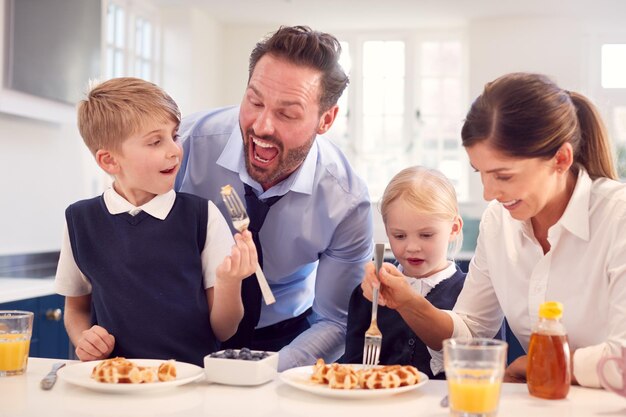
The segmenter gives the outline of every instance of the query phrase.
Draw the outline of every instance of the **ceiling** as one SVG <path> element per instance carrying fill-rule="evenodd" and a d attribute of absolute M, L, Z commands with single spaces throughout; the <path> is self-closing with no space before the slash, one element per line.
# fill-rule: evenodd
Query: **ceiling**
<path fill-rule="evenodd" d="M 564 17 L 579 19 L 626 21 L 626 1 L 622 0 L 152 0 L 159 5 L 170 7 L 195 7 L 204 10 L 219 21 L 231 23 L 272 24 L 303 24 L 326 29 L 380 29 L 447 26 L 461 26 L 474 19 L 511 16 Z"/>

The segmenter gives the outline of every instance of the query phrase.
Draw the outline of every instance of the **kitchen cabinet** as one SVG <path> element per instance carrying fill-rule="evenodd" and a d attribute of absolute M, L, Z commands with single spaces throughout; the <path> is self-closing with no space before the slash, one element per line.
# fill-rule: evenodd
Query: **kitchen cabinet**
<path fill-rule="evenodd" d="M 63 321 L 64 303 L 64 297 L 57 294 L 8 302 L 0 303 L 0 310 L 24 310 L 34 312 L 34 321 L 29 356 L 34 357 L 53 358 L 68 359 L 72 358 L 69 339 L 65 330 Z"/>

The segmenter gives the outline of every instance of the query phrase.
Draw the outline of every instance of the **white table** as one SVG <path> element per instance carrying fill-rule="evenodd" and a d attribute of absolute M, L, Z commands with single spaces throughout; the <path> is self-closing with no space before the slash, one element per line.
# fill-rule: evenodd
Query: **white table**
<path fill-rule="evenodd" d="M 447 391 L 445 381 L 429 381 L 414 391 L 380 399 L 356 400 L 326 398 L 303 392 L 284 384 L 278 380 L 256 387 L 233 387 L 211 384 L 202 381 L 166 390 L 137 394 L 110 394 L 92 391 L 59 381 L 51 391 L 44 391 L 39 388 L 39 382 L 56 360 L 50 359 L 30 358 L 26 375 L 0 378 L 0 417 L 107 416 L 125 417 L 158 416 L 211 416 L 228 417 L 295 416 L 325 417 L 329 416 L 388 417 L 431 416 L 445 417 L 449 415 L 448 410 L 440 407 L 439 402 Z M 572 387 L 567 399 L 555 401 L 543 400 L 529 396 L 525 384 L 504 384 L 499 415 L 503 417 L 524 417 L 611 416 L 626 415 L 626 399 L 602 390 Z"/>

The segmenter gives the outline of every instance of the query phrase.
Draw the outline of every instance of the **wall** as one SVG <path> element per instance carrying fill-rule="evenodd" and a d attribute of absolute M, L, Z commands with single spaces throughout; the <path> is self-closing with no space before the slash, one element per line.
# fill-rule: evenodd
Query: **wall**
<path fill-rule="evenodd" d="M 0 112 L 0 140 L 3 146 L 0 156 L 0 186 L 3 196 L 0 212 L 0 255 L 41 251 L 58 250 L 65 206 L 72 202 L 101 192 L 103 176 L 82 143 L 73 120 L 62 118 L 64 122 L 54 123 L 8 115 Z M 163 71 L 162 86 L 177 100 L 184 114 L 212 107 L 239 103 L 244 92 L 247 76 L 249 54 L 258 40 L 276 29 L 279 25 L 219 23 L 206 12 L 195 9 L 163 8 Z M 544 72 L 552 76 L 567 89 L 584 89 L 589 83 L 587 46 L 589 33 L 604 30 L 602 25 L 591 27 L 574 20 L 518 17 L 473 20 L 468 25 L 468 43 L 470 51 L 470 97 L 475 97 L 482 89 L 484 83 L 506 72 L 522 70 Z M 483 209 L 482 190 L 478 175 L 471 174 L 474 203 L 462 206 L 463 213 L 470 217 L 478 217 Z M 5 0 L 0 0 L 0 24 L 4 24 Z M 2 30 L 0 30 L 0 50 L 4 56 Z M 378 220 L 377 235 L 384 233 Z M 0 90 L 0 105 L 4 96 Z"/>
<path fill-rule="evenodd" d="M 54 103 L 27 98 L 16 113 L 30 113 L 20 110 L 32 103 L 40 107 L 34 114 L 39 118 L 23 117 L 0 112 L 0 139 L 3 145 L 0 155 L 0 186 L 3 196 L 0 212 L 0 255 L 54 251 L 59 250 L 65 209 L 72 202 L 99 194 L 108 180 L 95 163 L 91 155 L 84 145 L 76 127 L 75 110 L 70 106 L 61 109 Z M 184 113 L 223 104 L 219 97 L 221 72 L 221 30 L 218 24 L 203 11 L 189 10 L 171 10 L 164 14 L 165 24 L 163 49 L 164 67 L 163 85 L 178 102 Z M 4 0 L 0 0 L 0 56 L 4 58 Z M 0 90 L 0 103 L 7 103 L 13 113 L 14 94 Z"/>
<path fill-rule="evenodd" d="M 223 39 L 228 46 L 223 49 L 223 53 L 221 61 L 228 70 L 223 74 L 223 81 L 221 91 L 222 100 L 226 105 L 239 104 L 241 101 L 247 84 L 248 76 L 248 67 L 250 54 L 258 41 L 268 34 L 276 30 L 279 26 L 278 24 L 270 26 L 262 25 L 240 25 L 239 24 L 225 24 L 223 28 Z"/>
<path fill-rule="evenodd" d="M 162 10 L 163 36 L 162 56 L 164 65 L 161 85 L 177 102 L 183 115 L 224 104 L 221 94 L 224 85 L 222 81 L 223 74 L 228 73 L 228 67 L 222 65 L 224 42 L 220 24 L 204 11 L 197 9 L 167 8 Z"/>
<path fill-rule="evenodd" d="M 0 254 L 9 254 L 58 250 L 64 218 L 64 210 L 68 204 L 89 195 L 89 183 L 86 179 L 88 151 L 85 156 L 84 146 L 74 126 L 40 122 L 4 114 L 0 114 L 0 137 L 3 143 L 0 159 L 0 187 L 3 195 L 0 213 Z"/>
<path fill-rule="evenodd" d="M 562 18 L 536 18 L 528 17 L 500 18 L 479 19 L 471 21 L 468 28 L 468 45 L 470 53 L 470 64 L 469 95 L 471 101 L 482 92 L 484 84 L 506 73 L 519 71 L 536 72 L 547 74 L 564 88 L 574 90 L 583 90 L 586 84 L 585 41 L 586 34 L 582 21 Z M 479 176 L 470 169 L 470 195 L 473 201 L 481 201 L 483 192 Z"/>
<path fill-rule="evenodd" d="M 60 123 L 56 123 L 0 113 L 0 140 L 2 144 L 0 155 L 0 189 L 2 193 L 2 203 L 0 207 L 0 255 L 58 250 L 64 219 L 64 210 L 69 203 L 92 194 L 94 182 L 98 182 L 99 176 L 88 152 L 85 148 L 71 117 Z M 0 57 L 4 58 L 4 19 L 5 1 L 0 0 Z M 48 106 L 39 107 L 38 114 L 45 118 L 47 109 L 53 112 L 58 108 L 53 102 Z M 0 90 L 0 99 L 6 99 L 7 93 Z M 64 113 L 72 115 L 73 109 L 69 106 Z M 0 65 L 0 80 L 2 69 L 5 65 Z"/>

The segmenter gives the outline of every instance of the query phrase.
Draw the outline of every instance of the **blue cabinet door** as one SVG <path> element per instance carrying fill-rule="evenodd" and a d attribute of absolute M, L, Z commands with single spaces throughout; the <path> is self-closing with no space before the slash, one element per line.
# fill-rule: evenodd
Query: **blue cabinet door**
<path fill-rule="evenodd" d="M 5 303 L 0 303 L 0 309 L 5 310 L 22 310 L 34 312 L 34 316 L 33 331 L 31 340 L 29 356 L 36 357 L 50 358 L 69 359 L 71 349 L 69 339 L 65 330 L 63 321 L 64 301 L 64 297 L 57 295 L 51 295 L 42 297 Z"/>
<path fill-rule="evenodd" d="M 70 359 L 70 344 L 68 336 L 65 330 L 63 319 L 64 305 L 64 297 L 57 294 L 38 298 L 38 319 L 39 329 L 38 333 L 39 343 L 39 357 Z"/>

